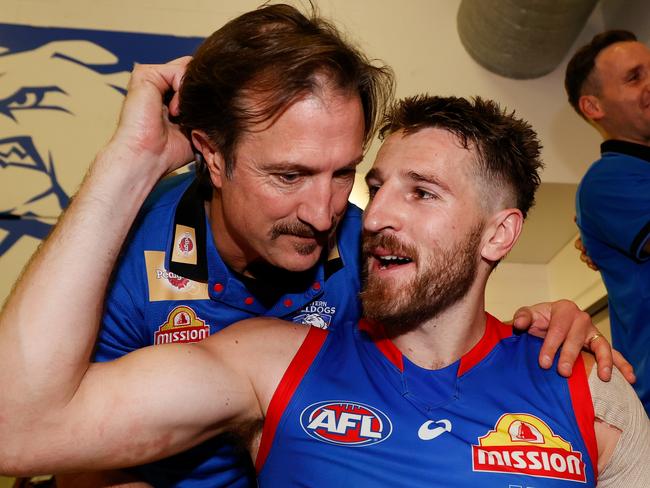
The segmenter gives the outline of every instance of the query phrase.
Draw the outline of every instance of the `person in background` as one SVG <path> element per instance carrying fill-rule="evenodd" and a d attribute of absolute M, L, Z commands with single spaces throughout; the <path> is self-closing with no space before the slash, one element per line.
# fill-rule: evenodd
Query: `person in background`
<path fill-rule="evenodd" d="M 599 34 L 574 54 L 566 69 L 565 85 L 569 101 L 578 114 L 600 132 L 604 140 L 601 146 L 601 158 L 592 164 L 580 183 L 576 197 L 576 221 L 580 230 L 582 243 L 590 259 L 600 271 L 608 293 L 609 311 L 613 344 L 634 366 L 637 378 L 634 386 L 647 412 L 650 412 L 650 263 L 650 145 L 650 50 L 629 31 L 613 30 Z"/>

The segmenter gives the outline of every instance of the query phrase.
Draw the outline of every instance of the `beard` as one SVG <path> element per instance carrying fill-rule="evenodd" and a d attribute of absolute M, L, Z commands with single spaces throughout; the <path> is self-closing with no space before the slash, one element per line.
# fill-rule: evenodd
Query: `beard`
<path fill-rule="evenodd" d="M 426 262 L 421 262 L 415 247 L 401 243 L 398 238 L 392 235 L 377 234 L 371 235 L 364 234 L 363 251 L 365 266 L 363 272 L 363 284 L 360 296 L 362 303 L 364 317 L 381 323 L 390 338 L 412 330 L 422 323 L 440 314 L 465 296 L 474 282 L 478 268 L 478 251 L 483 225 L 479 224 L 466 234 L 464 238 L 449 248 L 437 248 Z M 393 254 L 410 257 L 416 265 L 417 273 L 408 283 L 401 285 L 390 279 L 381 279 L 368 272 L 368 260 L 372 251 L 377 247 L 382 247 Z"/>

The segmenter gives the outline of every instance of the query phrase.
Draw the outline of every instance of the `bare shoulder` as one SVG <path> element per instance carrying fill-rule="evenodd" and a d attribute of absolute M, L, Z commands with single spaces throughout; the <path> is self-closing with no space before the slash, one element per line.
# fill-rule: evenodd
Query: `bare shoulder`
<path fill-rule="evenodd" d="M 248 377 L 253 385 L 264 412 L 283 375 L 308 334 L 310 327 L 273 318 L 262 317 L 245 320 L 232 325 L 207 339 L 201 343 L 210 355 L 228 363 L 232 370 Z"/>
<path fill-rule="evenodd" d="M 260 360 L 267 355 L 274 356 L 295 353 L 302 343 L 310 328 L 303 325 L 289 322 L 274 318 L 261 317 L 246 320 L 236 323 L 215 334 L 202 343 L 208 348 L 217 350 L 222 354 L 239 358 L 244 357 L 248 354 L 256 354 Z"/>

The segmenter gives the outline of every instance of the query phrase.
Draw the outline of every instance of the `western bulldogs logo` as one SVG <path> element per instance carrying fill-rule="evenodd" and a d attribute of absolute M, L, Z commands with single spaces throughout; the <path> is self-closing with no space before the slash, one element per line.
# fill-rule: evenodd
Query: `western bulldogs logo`
<path fill-rule="evenodd" d="M 331 315 L 314 313 L 310 314 L 302 314 L 298 315 L 293 318 L 293 322 L 305 325 L 308 325 L 323 329 L 327 329 L 329 327 L 332 318 Z"/>
<path fill-rule="evenodd" d="M 301 414 L 300 422 L 304 431 L 313 438 L 326 443 L 355 447 L 361 447 L 376 444 L 387 439 L 392 434 L 392 424 L 389 418 L 381 411 L 371 406 L 360 403 L 345 401 L 323 401 L 311 405 L 305 408 Z"/>
<path fill-rule="evenodd" d="M 295 316 L 292 320 L 295 323 L 317 327 L 322 329 L 326 329 L 330 326 L 333 316 L 336 312 L 336 306 L 329 306 L 327 301 L 317 300 L 310 303 L 300 310 L 300 314 Z"/>

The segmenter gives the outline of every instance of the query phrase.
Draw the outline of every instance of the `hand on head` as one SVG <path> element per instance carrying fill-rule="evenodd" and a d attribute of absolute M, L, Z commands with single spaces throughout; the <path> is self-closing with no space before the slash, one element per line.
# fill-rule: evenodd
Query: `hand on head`
<path fill-rule="evenodd" d="M 193 159 L 193 155 L 189 141 L 176 124 L 170 121 L 170 116 L 179 115 L 179 90 L 186 67 L 192 57 L 186 56 L 161 65 L 136 65 L 129 81 L 128 92 L 123 105 L 117 129 L 111 141 L 111 145 L 116 145 L 120 151 L 130 152 L 135 162 L 150 157 L 161 171 L 161 175 L 179 168 Z M 170 92 L 174 94 L 168 104 L 163 103 Z"/>

